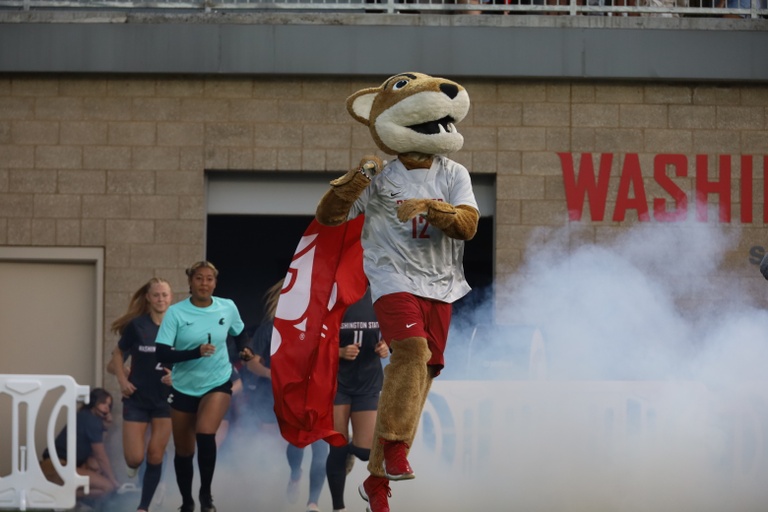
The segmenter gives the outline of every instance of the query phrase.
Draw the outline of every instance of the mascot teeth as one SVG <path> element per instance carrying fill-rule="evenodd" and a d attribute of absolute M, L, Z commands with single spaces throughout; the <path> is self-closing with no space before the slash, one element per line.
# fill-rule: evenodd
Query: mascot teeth
<path fill-rule="evenodd" d="M 427 135 L 432 135 L 442 133 L 455 133 L 456 131 L 453 121 L 455 121 L 449 115 L 439 120 L 426 122 L 413 125 L 406 127 L 416 132 Z"/>

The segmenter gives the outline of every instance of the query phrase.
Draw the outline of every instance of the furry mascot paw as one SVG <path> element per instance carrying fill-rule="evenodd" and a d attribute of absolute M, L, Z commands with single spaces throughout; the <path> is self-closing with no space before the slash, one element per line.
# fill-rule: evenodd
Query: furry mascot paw
<path fill-rule="evenodd" d="M 445 202 L 427 199 L 406 199 L 397 210 L 398 219 L 402 222 L 406 222 L 420 215 L 424 217 L 432 225 L 443 231 L 450 237 L 462 240 L 471 240 L 475 235 L 479 216 L 476 209 L 461 205 L 457 207 Z"/>
<path fill-rule="evenodd" d="M 319 223 L 328 226 L 336 226 L 346 221 L 349 210 L 354 202 L 371 182 L 374 176 L 379 173 L 384 166 L 383 162 L 378 156 L 369 155 L 362 158 L 358 166 L 340 177 L 330 182 L 331 188 L 321 200 L 316 211 L 316 218 Z"/>

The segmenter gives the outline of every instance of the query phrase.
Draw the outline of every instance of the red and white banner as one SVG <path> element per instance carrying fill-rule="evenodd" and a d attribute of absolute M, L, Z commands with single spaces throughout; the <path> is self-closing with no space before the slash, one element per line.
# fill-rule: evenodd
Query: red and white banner
<path fill-rule="evenodd" d="M 342 318 L 348 306 L 358 301 L 365 293 L 367 281 L 363 271 L 360 238 L 364 216 L 360 216 L 335 228 L 324 226 L 313 220 L 300 241 L 288 270 L 277 306 L 271 343 L 271 366 L 275 411 L 282 436 L 293 445 L 303 447 L 322 438 L 336 447 L 347 443 L 346 439 L 333 429 L 333 403 L 337 387 L 337 375 L 339 360 L 338 335 Z"/>

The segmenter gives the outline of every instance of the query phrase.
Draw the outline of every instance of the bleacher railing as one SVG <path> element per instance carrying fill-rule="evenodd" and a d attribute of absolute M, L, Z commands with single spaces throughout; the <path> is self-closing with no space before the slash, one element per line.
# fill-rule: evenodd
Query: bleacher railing
<path fill-rule="evenodd" d="M 17 9 L 28 11 L 72 9 L 85 10 L 130 10 L 153 11 L 159 10 L 205 12 L 284 12 L 288 11 L 303 12 L 457 14 L 515 14 L 621 16 L 693 17 L 768 18 L 768 0 L 283 0 L 164 0 L 142 1 L 110 0 L 0 0 L 0 10 Z"/>

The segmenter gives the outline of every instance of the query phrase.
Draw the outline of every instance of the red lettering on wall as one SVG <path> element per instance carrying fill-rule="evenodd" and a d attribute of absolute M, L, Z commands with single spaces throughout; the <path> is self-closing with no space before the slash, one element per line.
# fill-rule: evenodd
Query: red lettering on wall
<path fill-rule="evenodd" d="M 592 154 L 588 153 L 582 153 L 577 177 L 574 169 L 572 153 L 559 153 L 565 188 L 567 208 L 570 220 L 575 221 L 581 220 L 584 206 L 584 201 L 588 196 L 592 221 L 602 221 L 604 217 L 611 167 L 613 159 L 613 154 L 602 154 L 600 158 L 600 165 L 599 176 L 595 178 Z"/>
<path fill-rule="evenodd" d="M 768 178 L 768 155 L 765 155 L 763 161 L 763 198 L 764 196 L 763 205 L 764 210 L 763 215 L 763 222 L 768 224 L 768 208 L 765 207 L 765 202 L 768 201 L 768 180 L 765 178 Z"/>
<path fill-rule="evenodd" d="M 664 198 L 654 198 L 653 202 L 654 208 L 654 218 L 659 221 L 665 222 L 678 221 L 683 221 L 687 218 L 688 210 L 688 200 L 687 196 L 683 190 L 673 182 L 666 172 L 669 167 L 674 168 L 676 177 L 687 177 L 687 159 L 686 155 L 661 154 L 654 157 L 654 179 L 671 197 L 674 202 L 674 209 L 668 211 L 667 206 L 668 199 Z"/>
<path fill-rule="evenodd" d="M 695 173 L 689 172 L 689 159 L 683 154 L 657 154 L 653 160 L 653 179 L 663 191 L 663 196 L 652 198 L 654 220 L 665 222 L 676 222 L 687 220 L 690 200 L 695 200 L 696 221 L 707 222 L 710 201 L 718 205 L 718 221 L 726 223 L 731 223 L 733 190 L 735 186 L 732 182 L 733 168 L 733 155 L 718 155 L 715 177 L 710 176 L 710 157 L 706 155 L 695 155 Z M 596 174 L 592 153 L 581 153 L 578 170 L 574 168 L 574 158 L 572 153 L 558 153 L 561 164 L 569 221 L 581 220 L 584 212 L 585 202 L 589 202 L 590 220 L 597 223 L 604 220 L 609 197 L 612 164 L 614 155 L 610 153 L 600 153 L 599 169 Z M 628 210 L 635 210 L 639 221 L 650 221 L 646 184 L 638 155 L 631 153 L 624 156 L 618 183 L 612 221 L 625 221 Z M 739 171 L 739 219 L 741 223 L 753 223 L 755 203 L 753 191 L 754 157 L 750 155 L 741 155 L 738 161 Z M 768 154 L 763 159 L 763 195 L 768 198 Z M 693 190 L 686 191 L 674 178 L 693 178 Z M 763 221 L 768 223 L 768 211 L 763 200 Z"/>
<path fill-rule="evenodd" d="M 625 159 L 620 180 L 617 194 L 616 205 L 613 217 L 613 221 L 623 221 L 625 218 L 626 210 L 633 209 L 637 211 L 639 221 L 650 221 L 648 206 L 639 159 L 637 154 L 628 154 Z M 630 188 L 633 188 L 633 197 L 630 197 Z"/>
<path fill-rule="evenodd" d="M 740 169 L 740 219 L 741 223 L 751 223 L 753 219 L 753 198 L 752 187 L 753 175 L 752 160 L 751 156 L 746 155 L 742 155 Z"/>

